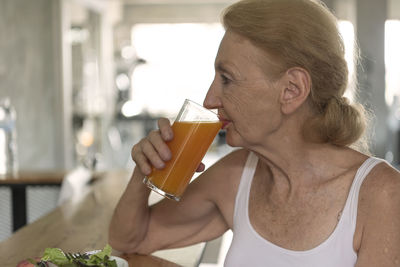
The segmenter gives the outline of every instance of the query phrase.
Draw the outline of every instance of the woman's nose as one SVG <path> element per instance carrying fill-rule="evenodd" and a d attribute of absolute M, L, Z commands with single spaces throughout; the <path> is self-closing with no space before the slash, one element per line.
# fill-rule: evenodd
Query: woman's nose
<path fill-rule="evenodd" d="M 219 95 L 218 90 L 214 84 L 214 82 L 213 82 L 210 87 L 207 93 L 203 103 L 203 106 L 209 109 L 213 109 L 220 108 L 221 106 L 221 101 Z"/>

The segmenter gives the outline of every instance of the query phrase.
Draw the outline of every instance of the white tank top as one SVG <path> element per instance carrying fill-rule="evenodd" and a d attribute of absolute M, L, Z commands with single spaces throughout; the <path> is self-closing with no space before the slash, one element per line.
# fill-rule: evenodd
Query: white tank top
<path fill-rule="evenodd" d="M 251 225 L 248 214 L 248 209 L 249 195 L 252 181 L 258 160 L 258 157 L 253 153 L 249 153 L 242 175 L 236 198 L 233 223 L 233 239 L 225 260 L 225 267 L 320 267 L 354 267 L 357 259 L 357 255 L 353 248 L 353 240 L 356 224 L 359 191 L 363 180 L 374 166 L 384 160 L 373 157 L 369 158 L 361 165 L 356 174 L 339 221 L 336 227 L 329 237 L 318 246 L 309 250 L 303 251 L 295 251 L 286 249 L 278 246 L 270 242 L 259 235 Z"/>

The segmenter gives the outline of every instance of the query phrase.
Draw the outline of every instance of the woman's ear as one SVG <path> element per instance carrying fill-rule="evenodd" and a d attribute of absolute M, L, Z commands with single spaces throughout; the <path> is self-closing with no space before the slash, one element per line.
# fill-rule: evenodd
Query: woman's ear
<path fill-rule="evenodd" d="M 289 69 L 285 74 L 284 85 L 283 90 L 281 94 L 280 100 L 281 104 L 281 110 L 284 114 L 288 114 L 292 113 L 298 109 L 306 100 L 310 92 L 311 88 L 311 78 L 309 74 L 305 69 L 297 67 Z"/>

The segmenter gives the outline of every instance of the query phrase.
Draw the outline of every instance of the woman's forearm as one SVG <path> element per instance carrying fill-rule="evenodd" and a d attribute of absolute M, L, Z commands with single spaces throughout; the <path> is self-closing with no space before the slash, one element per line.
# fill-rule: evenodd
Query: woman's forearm
<path fill-rule="evenodd" d="M 139 170 L 135 168 L 131 179 L 127 186 L 127 187 L 115 209 L 109 228 L 109 244 L 115 249 L 122 252 L 136 252 L 136 248 L 144 239 L 146 235 L 149 219 L 149 212 L 148 199 L 150 191 L 142 182 L 143 176 Z"/>

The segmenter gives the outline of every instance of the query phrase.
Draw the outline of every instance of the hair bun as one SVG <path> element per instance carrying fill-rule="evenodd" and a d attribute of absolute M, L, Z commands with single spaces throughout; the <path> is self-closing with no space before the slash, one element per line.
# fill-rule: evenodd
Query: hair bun
<path fill-rule="evenodd" d="M 327 103 L 321 116 L 317 117 L 314 123 L 322 139 L 327 142 L 340 146 L 347 146 L 357 141 L 363 134 L 365 127 L 364 110 L 361 105 L 352 105 L 347 97 L 332 97 Z"/>

